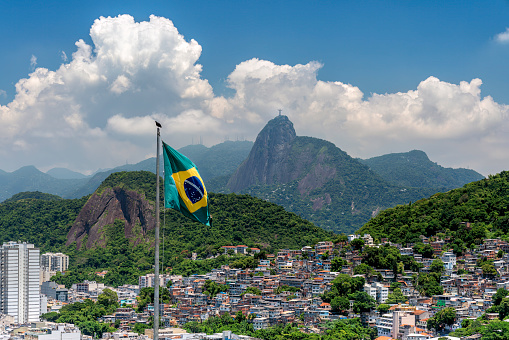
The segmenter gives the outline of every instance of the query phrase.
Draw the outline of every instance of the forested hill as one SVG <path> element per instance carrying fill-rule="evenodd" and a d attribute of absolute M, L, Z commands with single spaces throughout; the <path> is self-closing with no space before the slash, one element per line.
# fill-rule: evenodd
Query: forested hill
<path fill-rule="evenodd" d="M 428 199 L 423 199 L 413 203 L 399 206 L 383 211 L 360 229 L 358 233 L 369 233 L 378 240 L 382 237 L 388 237 L 390 241 L 406 243 L 419 241 L 419 235 L 430 236 L 440 233 L 451 237 L 461 246 L 470 246 L 479 242 L 485 237 L 509 237 L 509 172 L 505 171 L 501 173 L 479 181 L 467 184 L 461 188 L 455 189 L 448 192 L 435 194 Z"/>
<path fill-rule="evenodd" d="M 414 150 L 404 153 L 393 153 L 376 157 L 360 161 L 370 167 L 370 169 L 392 184 L 409 187 L 424 188 L 435 188 L 439 191 L 445 191 L 461 187 L 465 184 L 483 179 L 485 177 L 473 170 L 460 168 L 456 169 L 443 167 L 431 161 L 428 157 L 425 152 L 418 150 Z"/>
<path fill-rule="evenodd" d="M 144 206 L 152 206 L 155 192 L 155 175 L 149 172 L 126 172 L 112 174 L 93 195 L 79 199 L 64 199 L 52 201 L 31 198 L 0 204 L 0 243 L 15 240 L 33 243 L 42 251 L 63 252 L 71 256 L 71 275 L 79 279 L 96 279 L 114 285 L 137 282 L 137 277 L 152 269 L 153 263 L 153 245 L 154 235 L 149 216 L 145 215 L 146 228 L 142 233 L 142 225 L 136 221 L 130 207 L 135 205 L 131 198 L 140 199 Z M 162 268 L 183 274 L 202 273 L 229 261 L 223 256 L 211 258 L 221 252 L 221 246 L 242 244 L 251 247 L 258 247 L 270 252 L 283 248 L 297 248 L 307 245 L 312 245 L 319 241 L 332 239 L 334 235 L 293 214 L 274 204 L 246 195 L 210 193 L 210 210 L 213 217 L 213 226 L 209 227 L 189 220 L 171 209 L 161 213 L 161 254 Z M 78 250 L 76 241 L 65 244 L 73 234 L 68 232 L 79 219 L 80 214 L 85 214 L 87 209 L 105 210 L 104 206 L 84 205 L 101 201 L 92 199 L 95 194 L 98 198 L 110 196 L 122 203 L 109 208 L 116 207 L 121 211 L 108 210 L 107 216 L 116 214 L 111 223 L 101 225 L 99 242 L 91 242 L 88 247 L 81 246 Z M 108 270 L 108 275 L 102 279 L 90 274 L 100 269 Z M 192 252 L 197 253 L 198 261 L 191 261 Z M 85 234 L 81 244 L 86 244 L 89 236 Z M 149 214 L 154 212 L 149 207 L 143 212 Z M 95 224 L 83 229 L 90 231 Z M 69 283 L 61 277 L 59 282 Z"/>

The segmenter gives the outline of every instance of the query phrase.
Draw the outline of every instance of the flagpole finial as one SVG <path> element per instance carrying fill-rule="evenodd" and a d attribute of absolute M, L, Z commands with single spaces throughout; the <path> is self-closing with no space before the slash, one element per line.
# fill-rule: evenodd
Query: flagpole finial
<path fill-rule="evenodd" d="M 161 128 L 162 128 L 162 125 L 157 121 L 155 121 L 156 127 Z"/>

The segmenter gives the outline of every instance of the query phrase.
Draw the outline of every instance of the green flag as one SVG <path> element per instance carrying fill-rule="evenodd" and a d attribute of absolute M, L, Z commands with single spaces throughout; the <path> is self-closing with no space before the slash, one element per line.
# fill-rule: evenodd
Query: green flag
<path fill-rule="evenodd" d="M 179 211 L 186 216 L 203 224 L 210 225 L 210 217 L 208 207 L 208 196 L 203 182 L 193 162 L 186 157 L 163 142 L 163 146 L 165 187 L 165 207 L 174 209 Z"/>

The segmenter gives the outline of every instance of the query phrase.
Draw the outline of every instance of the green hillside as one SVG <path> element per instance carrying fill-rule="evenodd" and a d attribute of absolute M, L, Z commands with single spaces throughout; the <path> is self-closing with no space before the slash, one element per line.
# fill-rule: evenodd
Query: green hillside
<path fill-rule="evenodd" d="M 87 197 L 79 199 L 65 199 L 57 200 L 35 199 L 25 199 L 6 202 L 0 204 L 0 243 L 12 241 L 17 241 L 33 243 L 42 250 L 40 252 L 53 252 L 63 250 L 66 239 L 67 233 L 71 226 L 87 199 Z M 25 193 L 24 196 L 30 196 Z"/>
<path fill-rule="evenodd" d="M 440 233 L 450 237 L 459 243 L 469 246 L 480 243 L 483 238 L 490 237 L 500 237 L 507 238 L 509 231 L 509 172 L 506 171 L 479 181 L 467 184 L 463 187 L 444 193 L 435 194 L 428 199 L 423 199 L 411 204 L 402 205 L 383 211 L 363 226 L 358 233 L 369 233 L 378 240 L 382 237 L 387 237 L 393 242 L 417 242 L 420 235 L 431 236 Z M 471 222 L 469 224 L 461 222 Z"/>
<path fill-rule="evenodd" d="M 445 168 L 431 161 L 423 151 L 417 150 L 413 150 L 405 153 L 394 153 L 380 156 L 360 161 L 387 181 L 396 185 L 408 187 L 429 188 L 435 188 L 439 191 L 446 191 L 460 187 L 467 183 L 480 180 L 485 177 L 473 170 L 458 168 L 460 169 Z"/>
<path fill-rule="evenodd" d="M 210 194 L 210 210 L 213 217 L 213 226 L 208 227 L 185 218 L 178 212 L 171 210 L 161 213 L 161 257 L 162 267 L 173 273 L 193 274 L 206 272 L 213 268 L 240 259 L 223 256 L 217 257 L 221 246 L 242 244 L 252 247 L 256 246 L 271 251 L 282 248 L 295 248 L 314 244 L 318 241 L 331 239 L 334 235 L 289 212 L 274 204 L 246 195 L 226 194 Z M 82 208 L 90 197 L 79 199 L 65 199 L 54 201 L 35 199 L 28 199 L 0 204 L 0 242 L 15 240 L 30 242 L 41 248 L 41 252 L 54 251 L 61 251 L 71 256 L 71 271 L 66 277 L 58 276 L 57 281 L 66 284 L 75 279 L 94 279 L 114 285 L 137 282 L 137 276 L 153 269 L 153 225 L 149 232 L 149 242 L 134 245 L 125 235 L 125 221 L 117 219 L 113 224 L 105 226 L 106 244 L 104 248 L 77 250 L 75 244 L 66 247 L 66 236 Z M 100 192 L 109 187 L 136 191 L 142 193 L 147 197 L 155 197 L 155 175 L 148 172 L 124 172 L 110 175 L 97 191 Z M 90 274 L 99 270 L 108 270 L 108 274 L 103 278 Z M 197 253 L 199 261 L 191 261 L 192 252 Z"/>
<path fill-rule="evenodd" d="M 14 195 L 10 198 L 4 201 L 4 203 L 13 202 L 26 199 L 37 199 L 51 201 L 61 200 L 62 199 L 60 196 L 44 193 L 37 191 L 33 192 L 21 192 Z"/>

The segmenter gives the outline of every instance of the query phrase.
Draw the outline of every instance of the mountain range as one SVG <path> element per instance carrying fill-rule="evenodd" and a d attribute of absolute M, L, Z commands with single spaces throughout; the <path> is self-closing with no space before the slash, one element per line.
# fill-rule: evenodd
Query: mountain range
<path fill-rule="evenodd" d="M 93 193 L 110 174 L 123 171 L 146 171 L 155 172 L 155 156 L 135 164 L 128 164 L 105 170 L 101 170 L 90 176 L 86 176 L 80 173 L 63 168 L 54 168 L 45 173 L 32 166 L 25 166 L 11 173 L 0 170 L 0 202 L 1 202 L 20 192 L 33 191 L 38 191 L 53 194 L 65 198 L 79 198 Z M 228 175 L 232 173 L 236 168 L 248 155 L 253 143 L 248 141 L 227 141 L 209 148 L 202 145 L 190 145 L 178 150 L 193 160 L 199 169 L 203 179 L 206 181 L 214 177 Z"/>
<path fill-rule="evenodd" d="M 472 170 L 444 168 L 430 160 L 424 152 L 416 150 L 407 153 L 391 154 L 363 160 L 353 158 L 332 143 L 317 138 L 297 136 L 292 123 L 286 116 L 278 116 L 267 123 L 254 142 L 225 142 L 209 148 L 202 145 L 192 145 L 178 149 L 196 164 L 209 192 L 226 193 L 234 192 L 249 194 L 276 203 L 326 229 L 338 232 L 352 232 L 360 227 L 381 210 L 427 197 L 437 192 L 443 192 L 483 178 L 480 174 Z M 155 157 L 138 163 L 98 172 L 92 176 L 85 177 L 81 174 L 60 168 L 52 169 L 44 174 L 31 165 L 10 173 L 0 170 L 0 202 L 19 192 L 28 191 L 40 191 L 68 198 L 79 198 L 93 193 L 110 174 L 121 171 L 137 171 L 141 170 L 155 172 Z"/>
<path fill-rule="evenodd" d="M 269 121 L 259 134 L 248 157 L 227 182 L 225 191 L 249 194 L 278 204 L 327 230 L 349 233 L 356 230 L 383 209 L 423 198 L 436 192 L 436 188 L 416 188 L 397 186 L 386 181 L 367 166 L 353 158 L 330 142 L 316 138 L 297 136 L 292 123 L 286 116 L 279 116 Z"/>

